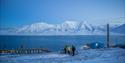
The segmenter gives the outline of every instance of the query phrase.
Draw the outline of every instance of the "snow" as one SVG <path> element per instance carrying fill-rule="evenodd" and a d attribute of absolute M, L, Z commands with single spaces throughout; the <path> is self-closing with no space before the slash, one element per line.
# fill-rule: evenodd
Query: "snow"
<path fill-rule="evenodd" d="M 61 27 L 68 28 L 76 28 L 77 27 L 79 23 L 74 21 L 67 21 L 65 22 L 61 24 L 60 23 Z"/>
<path fill-rule="evenodd" d="M 75 56 L 71 56 L 67 54 L 63 54 L 56 52 L 49 53 L 37 54 L 32 54 L 16 55 L 1 55 L 0 58 L 0 63 L 125 63 L 125 49 L 117 48 L 107 48 L 103 49 L 91 49 L 85 50 L 77 49 L 76 55 Z"/>
<path fill-rule="evenodd" d="M 16 32 L 40 32 L 50 28 L 54 28 L 54 25 L 41 22 L 40 23 L 36 23 L 29 25 L 27 25 L 17 30 L 19 31 Z"/>
<path fill-rule="evenodd" d="M 37 32 L 40 32 L 42 34 L 46 34 L 50 33 L 54 34 L 55 33 L 60 34 L 65 33 L 63 34 L 68 34 L 72 32 L 76 32 L 76 34 L 80 32 L 85 33 L 83 32 L 88 33 L 90 33 L 93 29 L 91 25 L 84 21 L 85 22 L 71 21 L 66 21 L 60 24 L 49 24 L 41 22 L 40 23 L 36 23 L 29 25 L 27 25 L 18 29 L 17 32 L 18 33 L 30 33 L 28 34 L 33 33 L 38 34 L 36 33 L 40 34 Z"/>
<path fill-rule="evenodd" d="M 65 22 L 58 24 L 50 24 L 42 22 L 35 23 L 23 26 L 24 27 L 16 28 L 16 30 L 12 29 L 15 31 L 3 30 L 0 31 L 1 32 L 0 34 L 10 34 L 15 33 L 17 35 L 104 35 L 106 31 L 106 24 L 104 25 L 97 25 L 99 26 L 91 24 L 90 24 L 85 21 L 65 21 Z M 110 28 L 111 30 L 114 29 L 118 27 L 118 28 L 118 30 L 116 31 L 115 31 L 111 31 L 112 34 L 116 35 L 123 34 L 118 32 L 116 32 L 118 31 L 122 31 L 123 32 L 121 29 L 119 29 L 119 27 L 123 25 L 124 24 L 119 24 L 115 25 L 117 24 L 113 25 L 115 24 L 110 24 Z M 124 29 L 124 26 L 123 27 Z"/>

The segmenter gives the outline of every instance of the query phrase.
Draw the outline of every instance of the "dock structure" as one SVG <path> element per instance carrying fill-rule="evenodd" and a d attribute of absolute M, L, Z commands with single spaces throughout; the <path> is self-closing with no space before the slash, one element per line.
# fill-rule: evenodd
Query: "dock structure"
<path fill-rule="evenodd" d="M 50 52 L 48 49 L 42 48 L 34 48 L 30 49 L 22 49 L 10 50 L 0 50 L 0 53 L 4 53 L 17 54 L 30 54 L 37 53 Z"/>

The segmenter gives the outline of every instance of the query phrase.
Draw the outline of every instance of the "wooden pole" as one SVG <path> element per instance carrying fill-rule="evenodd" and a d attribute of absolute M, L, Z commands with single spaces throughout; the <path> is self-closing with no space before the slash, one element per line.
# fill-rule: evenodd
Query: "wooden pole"
<path fill-rule="evenodd" d="M 110 42 L 109 37 L 109 24 L 107 24 L 107 48 L 109 48 L 109 40 Z"/>

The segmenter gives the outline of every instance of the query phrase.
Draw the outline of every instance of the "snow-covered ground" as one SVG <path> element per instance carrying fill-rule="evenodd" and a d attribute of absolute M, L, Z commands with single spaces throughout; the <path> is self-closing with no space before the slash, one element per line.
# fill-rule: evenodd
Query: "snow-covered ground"
<path fill-rule="evenodd" d="M 125 49 L 117 48 L 110 48 L 106 49 L 96 49 L 82 50 L 78 50 L 76 55 L 75 56 L 71 56 L 67 54 L 55 53 L 56 52 L 52 53 L 48 53 L 38 54 L 34 54 L 18 55 L 0 55 L 0 63 L 125 63 Z"/>

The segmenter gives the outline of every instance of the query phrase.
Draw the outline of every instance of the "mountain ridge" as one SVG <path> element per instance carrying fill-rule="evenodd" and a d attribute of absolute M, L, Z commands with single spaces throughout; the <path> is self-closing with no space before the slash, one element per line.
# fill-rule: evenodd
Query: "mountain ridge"
<path fill-rule="evenodd" d="M 36 35 L 40 35 L 38 34 L 43 35 L 104 35 L 106 31 L 106 25 L 97 26 L 95 25 L 90 24 L 85 21 L 65 21 L 65 22 L 58 24 L 50 24 L 42 22 L 30 24 L 31 25 L 26 25 L 22 27 L 14 29 L 10 31 L 9 30 L 5 30 L 0 29 L 1 30 L 0 33 L 1 34 L 9 34 L 7 33 L 12 34 L 18 34 L 16 35 L 20 34 L 19 35 L 23 34 L 26 35 L 24 34 L 28 35 L 27 34 L 31 35 L 29 34 L 33 35 L 31 34 Z M 125 28 L 125 24 L 120 25 L 122 24 L 118 25 L 111 25 L 110 29 L 112 30 L 110 32 L 113 34 L 125 34 L 125 33 L 118 32 L 116 32 L 120 30 L 121 31 L 120 27 L 121 28 Z"/>

